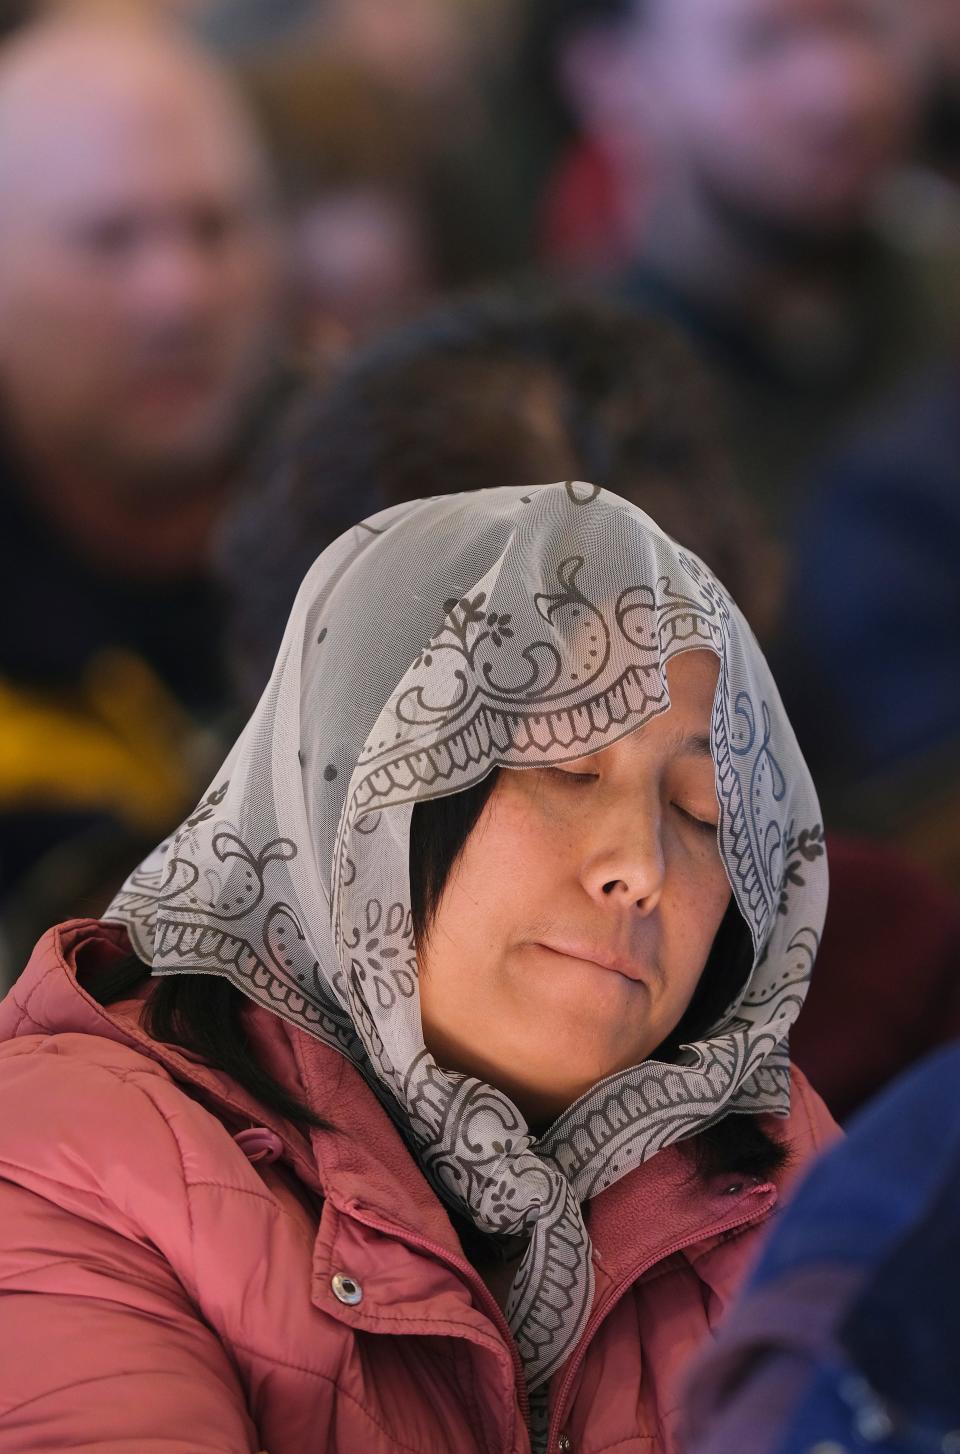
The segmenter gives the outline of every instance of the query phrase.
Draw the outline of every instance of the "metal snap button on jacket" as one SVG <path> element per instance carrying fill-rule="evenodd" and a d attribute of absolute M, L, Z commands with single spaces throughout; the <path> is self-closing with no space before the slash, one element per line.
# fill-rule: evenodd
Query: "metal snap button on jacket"
<path fill-rule="evenodd" d="M 347 1305 L 356 1305 L 362 1300 L 363 1294 L 361 1285 L 354 1279 L 345 1274 L 337 1273 L 331 1279 L 331 1286 L 334 1294 L 338 1300 Z"/>

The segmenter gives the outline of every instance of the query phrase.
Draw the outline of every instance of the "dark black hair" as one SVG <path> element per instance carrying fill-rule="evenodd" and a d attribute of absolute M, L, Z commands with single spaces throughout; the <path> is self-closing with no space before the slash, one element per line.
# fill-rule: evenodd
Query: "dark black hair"
<path fill-rule="evenodd" d="M 141 1027 L 152 1040 L 195 1053 L 210 1065 L 227 1074 L 267 1108 L 297 1125 L 327 1130 L 334 1129 L 329 1122 L 312 1112 L 306 1104 L 290 1093 L 256 1061 L 244 1025 L 244 1012 L 251 1003 L 233 984 L 219 975 L 203 973 L 157 977 L 140 1012 Z M 104 1007 L 133 995 L 150 976 L 150 968 L 132 952 L 110 969 L 102 971 L 83 988 Z"/>
<path fill-rule="evenodd" d="M 244 1029 L 243 1013 L 250 1003 L 230 982 L 212 974 L 186 974 L 157 979 L 141 1013 L 141 1025 L 154 1040 L 189 1050 L 231 1077 L 262 1104 L 295 1124 L 326 1130 L 336 1129 L 288 1092 L 256 1062 Z M 414 805 L 410 834 L 410 872 L 412 916 L 416 941 L 423 942 L 437 910 L 445 884 L 496 783 L 497 770 L 464 791 Z M 682 1042 L 702 1037 L 743 986 L 751 968 L 751 946 L 745 923 L 731 901 L 692 1001 L 672 1035 L 653 1054 L 658 1059 L 671 1059 Z M 787 1151 L 748 1116 L 728 1116 L 683 1144 L 699 1175 L 768 1175 L 784 1163 Z M 150 974 L 149 968 L 132 954 L 86 988 L 99 1003 L 105 1006 L 134 992 Z"/>

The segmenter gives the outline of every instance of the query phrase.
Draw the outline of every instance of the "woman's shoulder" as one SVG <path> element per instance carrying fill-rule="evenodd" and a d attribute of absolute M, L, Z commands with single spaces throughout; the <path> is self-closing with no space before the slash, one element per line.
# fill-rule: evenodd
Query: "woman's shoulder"
<path fill-rule="evenodd" d="M 31 960 L 0 1006 L 0 1148 L 34 1164 L 64 1162 L 64 1174 L 82 1147 L 85 1155 L 128 1156 L 131 1166 L 160 1154 L 161 1148 L 177 1160 L 180 1144 L 207 1145 L 213 1155 L 232 1141 L 214 1107 L 228 1114 L 236 1100 L 238 1113 L 256 1116 L 257 1106 L 240 1101 L 234 1083 L 185 1048 L 155 1042 L 141 1026 L 142 995 L 104 1005 L 94 995 L 97 976 L 108 971 L 130 950 L 124 931 L 96 920 L 78 920 L 54 927 L 40 940 Z"/>
<path fill-rule="evenodd" d="M 161 1064 L 129 1045 L 90 1033 L 71 1032 L 27 1035 L 0 1045 L 0 1156 L 4 1180 L 36 1194 L 63 1209 L 98 1222 L 138 1241 L 146 1237 L 158 1244 L 193 1240 L 192 1191 L 195 1184 L 216 1182 L 228 1187 L 253 1170 L 225 1125 L 185 1090 Z"/>
<path fill-rule="evenodd" d="M 164 1147 L 172 1155 L 176 1150 L 178 1135 L 187 1130 L 194 1138 L 206 1122 L 218 1123 L 189 1097 L 162 1065 L 132 1046 L 85 1031 L 66 1031 L 57 1033 L 24 1035 L 0 1045 L 0 1154 L 9 1164 L 55 1167 L 67 1179 L 82 1177 L 78 1155 L 106 1161 L 147 1162 Z"/>

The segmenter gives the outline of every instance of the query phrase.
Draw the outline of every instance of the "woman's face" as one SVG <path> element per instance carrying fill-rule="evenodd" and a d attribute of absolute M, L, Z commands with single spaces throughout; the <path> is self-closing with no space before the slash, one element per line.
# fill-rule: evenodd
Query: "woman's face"
<path fill-rule="evenodd" d="M 503 770 L 449 878 L 426 943 L 418 947 L 424 1041 L 441 1066 L 477 1076 L 511 1096 L 533 1127 L 543 1127 L 598 1080 L 645 1059 L 678 1023 L 694 992 L 731 894 L 716 842 L 718 808 L 708 731 L 719 663 L 713 653 L 698 649 L 674 658 L 666 667 L 672 707 L 631 735 L 594 754 L 553 768 Z"/>

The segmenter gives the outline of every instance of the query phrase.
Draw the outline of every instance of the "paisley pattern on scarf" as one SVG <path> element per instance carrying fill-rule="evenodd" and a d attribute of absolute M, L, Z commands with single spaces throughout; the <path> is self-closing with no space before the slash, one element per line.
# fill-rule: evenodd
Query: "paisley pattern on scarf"
<path fill-rule="evenodd" d="M 493 490 L 397 506 L 343 536 L 316 561 L 298 595 L 270 684 L 250 722 L 197 810 L 127 881 L 105 917 L 126 924 L 137 952 L 159 974 L 205 971 L 223 974 L 254 1000 L 339 1050 L 361 1070 L 391 1112 L 438 1194 L 488 1234 L 526 1242 L 506 1308 L 532 1391 L 541 1388 L 572 1352 L 590 1312 L 594 1273 L 581 1204 L 673 1142 L 696 1133 L 728 1111 L 788 1113 L 787 1035 L 804 997 L 826 909 L 826 867 L 817 798 L 764 659 L 746 623 L 716 578 L 635 507 L 590 484 L 569 482 L 527 490 Z M 510 1098 L 487 1084 L 440 1068 L 423 1043 L 410 905 L 409 826 L 414 802 L 466 789 L 497 766 L 518 769 L 575 759 L 608 745 L 670 707 L 665 665 L 676 653 L 706 647 L 720 659 L 710 733 L 720 811 L 718 843 L 737 904 L 753 938 L 754 962 L 746 987 L 705 1039 L 683 1049 L 674 1063 L 650 1060 L 599 1082 L 537 1139 Z"/>

